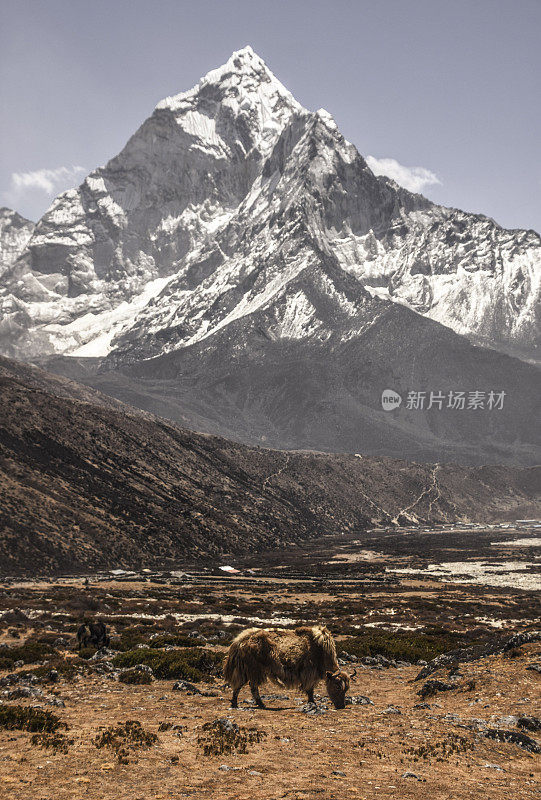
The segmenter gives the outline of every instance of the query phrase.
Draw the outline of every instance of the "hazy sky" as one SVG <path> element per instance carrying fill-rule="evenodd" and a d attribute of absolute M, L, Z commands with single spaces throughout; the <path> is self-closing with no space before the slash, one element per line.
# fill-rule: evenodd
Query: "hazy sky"
<path fill-rule="evenodd" d="M 505 226 L 541 229 L 541 0 L 220 0 L 0 0 L 0 99 L 2 114 L 0 153 L 0 202 L 36 220 L 59 190 L 78 184 L 85 174 L 116 154 L 161 98 L 192 87 L 204 73 L 226 61 L 231 53 L 249 43 L 301 103 L 311 110 L 323 107 L 332 113 L 343 134 L 379 169 L 443 204 L 488 214 Z"/>

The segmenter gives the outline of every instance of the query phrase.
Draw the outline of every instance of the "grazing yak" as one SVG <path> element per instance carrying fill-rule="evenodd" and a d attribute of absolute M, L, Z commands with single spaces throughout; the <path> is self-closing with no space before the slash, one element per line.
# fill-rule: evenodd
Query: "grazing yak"
<path fill-rule="evenodd" d="M 258 688 L 268 679 L 284 687 L 301 689 L 306 692 L 309 702 L 314 703 L 314 688 L 320 680 L 325 679 L 328 695 L 336 708 L 345 708 L 345 696 L 350 684 L 350 676 L 339 668 L 334 640 L 329 630 L 321 625 L 290 630 L 277 628 L 258 629 L 250 628 L 242 631 L 232 642 L 224 662 L 224 677 L 233 690 L 231 707 L 238 708 L 238 695 L 241 688 L 248 683 L 254 700 L 258 707 L 265 708 Z"/>
<path fill-rule="evenodd" d="M 77 632 L 78 649 L 92 645 L 98 648 L 104 647 L 108 647 L 110 643 L 110 637 L 107 633 L 106 625 L 101 621 L 97 621 L 88 623 L 88 629 L 86 623 L 81 624 Z"/>

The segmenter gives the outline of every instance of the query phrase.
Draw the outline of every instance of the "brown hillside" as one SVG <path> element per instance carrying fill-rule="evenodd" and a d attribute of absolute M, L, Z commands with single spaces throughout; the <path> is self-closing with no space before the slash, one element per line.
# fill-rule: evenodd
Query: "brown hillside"
<path fill-rule="evenodd" d="M 0 368 L 0 570 L 5 574 L 46 574 L 116 567 L 166 566 L 196 558 L 272 548 L 327 533 L 399 521 L 492 520 L 538 513 L 536 502 L 539 472 L 536 468 L 437 466 L 380 458 L 279 451 L 251 448 L 215 437 L 183 430 L 172 424 L 130 408 L 70 382 L 4 359 Z"/>

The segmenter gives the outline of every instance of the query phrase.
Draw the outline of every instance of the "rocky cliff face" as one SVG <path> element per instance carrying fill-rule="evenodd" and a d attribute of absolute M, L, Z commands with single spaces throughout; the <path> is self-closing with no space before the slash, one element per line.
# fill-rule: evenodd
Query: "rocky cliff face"
<path fill-rule="evenodd" d="M 3 206 L 0 210 L 0 280 L 3 275 L 17 259 L 24 249 L 35 227 L 34 223 L 26 219 L 16 212 Z"/>
<path fill-rule="evenodd" d="M 344 140 L 330 115 L 323 110 L 313 113 L 301 107 L 250 48 L 244 48 L 190 91 L 164 99 L 116 157 L 89 175 L 79 188 L 61 194 L 37 225 L 29 242 L 2 280 L 0 345 L 2 352 L 24 358 L 50 353 L 104 356 L 110 353 L 116 365 L 166 353 L 201 340 L 262 308 L 274 318 L 271 335 L 278 339 L 326 339 L 339 327 L 346 335 L 355 336 L 388 301 L 403 304 L 480 343 L 535 356 L 541 257 L 540 237 L 532 231 L 506 231 L 487 218 L 437 206 L 373 174 L 353 145 Z"/>

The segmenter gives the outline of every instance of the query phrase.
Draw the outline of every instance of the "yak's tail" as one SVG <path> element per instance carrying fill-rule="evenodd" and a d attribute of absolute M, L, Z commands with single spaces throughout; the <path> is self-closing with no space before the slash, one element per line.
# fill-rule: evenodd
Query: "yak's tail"
<path fill-rule="evenodd" d="M 223 661 L 223 675 L 226 683 L 231 684 L 232 682 L 233 675 L 235 671 L 235 666 L 234 661 L 236 660 L 233 654 L 230 650 L 226 655 Z"/>
<path fill-rule="evenodd" d="M 238 634 L 232 642 L 223 663 L 223 673 L 225 681 L 231 685 L 244 677 L 245 669 L 245 657 L 241 650 L 241 644 L 253 634 L 260 631 L 256 628 L 248 628 Z"/>

